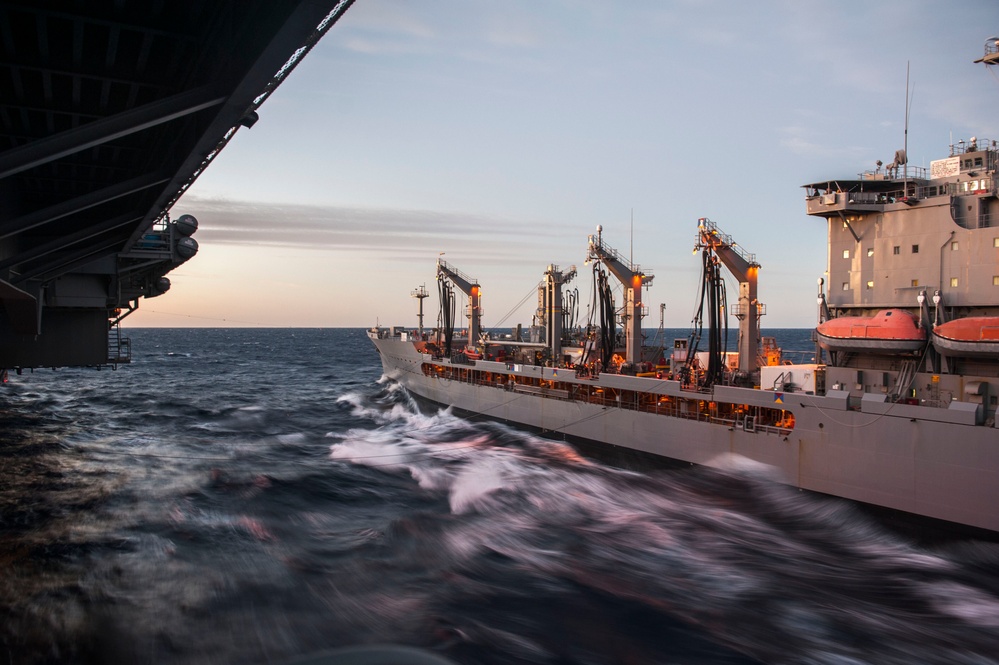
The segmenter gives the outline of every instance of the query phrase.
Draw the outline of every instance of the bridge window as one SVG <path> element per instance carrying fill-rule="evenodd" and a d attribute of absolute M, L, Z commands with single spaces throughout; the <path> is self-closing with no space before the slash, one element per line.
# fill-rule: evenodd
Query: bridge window
<path fill-rule="evenodd" d="M 849 249 L 845 249 L 844 251 L 843 249 L 843 258 L 845 259 L 849 259 L 850 257 L 850 253 Z"/>
<path fill-rule="evenodd" d="M 849 283 L 847 282 L 843 282 L 842 285 L 842 290 L 844 291 L 848 291 L 849 289 Z"/>
<path fill-rule="evenodd" d="M 958 241 L 952 241 L 951 244 L 951 249 L 952 251 L 956 251 L 959 249 L 959 245 Z"/>
<path fill-rule="evenodd" d="M 867 251 L 867 255 L 868 257 L 872 257 L 874 254 L 874 248 L 868 248 Z"/>
<path fill-rule="evenodd" d="M 950 279 L 950 286 L 953 287 L 958 287 L 958 282 L 959 282 L 958 278 L 954 277 Z"/>
<path fill-rule="evenodd" d="M 995 275 L 993 278 L 993 285 L 995 286 L 999 286 L 999 275 Z"/>
<path fill-rule="evenodd" d="M 869 279 L 866 283 L 866 289 L 871 291 L 874 287 L 874 281 Z"/>
<path fill-rule="evenodd" d="M 919 246 L 918 244 L 914 244 L 913 246 L 912 244 L 912 253 L 914 254 L 919 252 Z"/>
<path fill-rule="evenodd" d="M 911 281 L 911 287 L 918 287 L 919 285 L 919 281 L 918 279 L 914 279 L 912 280 Z"/>
<path fill-rule="evenodd" d="M 900 253 L 900 246 L 893 246 L 893 255 L 899 255 Z"/>

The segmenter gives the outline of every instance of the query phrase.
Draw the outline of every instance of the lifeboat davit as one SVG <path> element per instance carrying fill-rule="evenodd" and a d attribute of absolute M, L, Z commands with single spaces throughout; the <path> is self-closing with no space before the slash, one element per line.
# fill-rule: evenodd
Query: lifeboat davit
<path fill-rule="evenodd" d="M 871 317 L 849 316 L 831 319 L 819 325 L 816 329 L 818 343 L 822 348 L 832 351 L 897 353 L 916 352 L 925 346 L 927 337 L 926 330 L 919 327 L 916 317 L 904 310 L 888 308 Z"/>
<path fill-rule="evenodd" d="M 985 357 L 999 357 L 999 317 L 991 316 L 981 316 L 956 319 L 940 325 L 933 328 L 933 343 L 938 352 L 946 356 Z"/>

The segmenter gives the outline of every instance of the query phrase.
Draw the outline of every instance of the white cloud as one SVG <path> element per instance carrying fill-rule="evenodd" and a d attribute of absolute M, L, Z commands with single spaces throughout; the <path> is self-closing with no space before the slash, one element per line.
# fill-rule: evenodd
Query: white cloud
<path fill-rule="evenodd" d="M 411 261 L 418 257 L 431 257 L 442 251 L 451 251 L 487 263 L 546 260 L 537 254 L 558 245 L 561 237 L 551 225 L 503 219 L 479 214 L 430 211 L 268 203 L 205 198 L 190 195 L 184 198 L 184 209 L 198 217 L 200 226 L 196 236 L 200 243 L 267 248 L 287 247 L 336 252 L 362 252 L 368 255 Z M 517 242 L 504 242 L 502 238 L 516 238 Z M 524 252 L 525 246 L 533 247 L 536 251 Z"/>

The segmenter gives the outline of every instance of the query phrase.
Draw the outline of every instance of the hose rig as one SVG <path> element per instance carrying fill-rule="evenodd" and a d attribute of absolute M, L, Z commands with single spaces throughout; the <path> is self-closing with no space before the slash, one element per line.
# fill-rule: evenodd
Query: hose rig
<path fill-rule="evenodd" d="M 569 271 L 564 271 L 554 264 L 550 264 L 547 268 L 544 281 L 539 287 L 537 320 L 544 323 L 546 335 L 546 344 L 552 359 L 558 360 L 561 356 L 562 345 L 566 337 L 566 332 L 574 325 L 578 304 L 578 291 L 563 293 L 563 287 L 577 275 L 576 266 L 570 266 Z"/>
<path fill-rule="evenodd" d="M 452 283 L 470 298 L 466 315 L 469 321 L 467 345 L 473 346 L 479 343 L 482 312 L 480 304 L 481 288 L 477 280 L 466 275 L 439 258 L 437 264 L 437 277 L 442 298 L 442 311 L 444 307 L 444 298 L 446 293 L 450 293 L 451 299 L 451 329 L 453 335 L 453 292 L 447 282 Z M 448 334 L 447 341 L 447 350 L 450 354 L 451 338 Z"/>
<path fill-rule="evenodd" d="M 643 340 L 641 324 L 644 314 L 642 300 L 642 287 L 651 284 L 654 276 L 643 272 L 639 266 L 626 259 L 602 241 L 602 226 L 598 226 L 596 235 L 590 235 L 588 239 L 588 248 L 587 261 L 596 261 L 602 263 L 607 269 L 622 284 L 625 301 L 621 317 L 624 325 L 626 344 L 626 362 L 633 363 L 641 361 L 642 345 Z M 613 338 L 613 331 L 604 331 Z"/>
<path fill-rule="evenodd" d="M 701 250 L 705 255 L 705 262 L 711 257 L 716 257 L 739 282 L 739 300 L 729 311 L 739 320 L 739 337 L 738 342 L 739 362 L 738 369 L 741 376 L 748 377 L 758 369 L 760 344 L 759 323 L 760 318 L 765 312 L 765 305 L 759 302 L 757 296 L 759 264 L 754 255 L 746 252 L 733 241 L 731 237 L 721 232 L 715 224 L 707 218 L 699 218 L 698 223 L 698 234 L 694 252 Z"/>

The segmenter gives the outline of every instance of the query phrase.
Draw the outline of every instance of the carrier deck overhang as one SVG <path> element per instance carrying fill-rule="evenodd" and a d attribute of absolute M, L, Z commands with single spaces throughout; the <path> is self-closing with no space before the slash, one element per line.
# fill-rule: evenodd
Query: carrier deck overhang
<path fill-rule="evenodd" d="M 176 0 L 170 2 L 34 0 L 0 3 L 0 233 L 0 368 L 106 365 L 127 360 L 127 346 L 119 344 L 114 323 L 137 306 L 139 298 L 160 295 L 170 286 L 164 275 L 192 255 L 198 246 L 167 219 L 169 209 L 241 127 L 250 127 L 258 118 L 257 109 L 350 6 L 354 0 L 245 0 L 237 3 Z"/>

